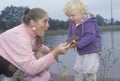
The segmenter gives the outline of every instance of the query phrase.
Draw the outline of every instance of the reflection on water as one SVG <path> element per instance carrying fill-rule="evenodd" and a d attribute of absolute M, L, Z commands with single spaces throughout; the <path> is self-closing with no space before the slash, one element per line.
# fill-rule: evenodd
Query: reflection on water
<path fill-rule="evenodd" d="M 112 77 L 117 78 L 115 77 L 120 77 L 120 69 L 119 71 L 120 67 L 120 59 L 119 61 L 120 55 L 120 38 L 119 34 L 120 36 L 120 31 L 108 31 L 106 32 L 102 32 L 102 43 L 103 45 L 102 50 L 102 54 L 106 54 L 104 52 L 107 50 L 111 50 L 112 53 L 110 58 L 114 60 L 116 58 L 118 58 L 118 60 L 110 69 L 108 73 L 109 76 Z M 73 75 L 74 73 L 72 68 L 74 64 L 77 53 L 76 54 L 76 49 L 69 49 L 65 55 L 61 55 L 59 58 L 60 61 L 62 61 L 62 64 L 56 63 L 50 67 L 50 71 L 55 73 L 59 73 L 65 69 L 67 70 L 69 74 Z M 45 41 L 47 45 L 53 45 L 55 48 L 58 44 L 63 43 L 64 43 L 66 39 L 66 35 L 57 35 L 53 36 L 46 36 L 46 41 Z M 64 68 L 63 66 L 65 65 L 66 67 Z M 108 61 L 110 62 L 112 61 Z M 111 63 L 107 63 L 109 64 Z"/>

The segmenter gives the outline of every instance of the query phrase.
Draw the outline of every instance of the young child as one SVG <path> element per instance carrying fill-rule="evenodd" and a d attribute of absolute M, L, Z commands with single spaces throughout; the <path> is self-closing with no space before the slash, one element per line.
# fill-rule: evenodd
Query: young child
<path fill-rule="evenodd" d="M 66 4 L 64 9 L 65 15 L 67 15 L 71 21 L 69 25 L 67 40 L 72 36 L 74 35 L 79 36 L 80 39 L 76 42 L 74 40 L 74 44 L 72 44 L 71 48 L 75 47 L 77 48 L 77 52 L 78 54 L 76 60 L 76 61 L 73 68 L 75 72 L 75 81 L 96 81 L 96 73 L 98 69 L 99 63 L 99 57 L 98 52 L 100 52 L 101 48 L 101 38 L 99 28 L 96 22 L 96 19 L 93 14 L 87 13 L 86 10 L 87 10 L 86 6 L 82 1 L 78 0 L 72 0 L 70 1 Z"/>

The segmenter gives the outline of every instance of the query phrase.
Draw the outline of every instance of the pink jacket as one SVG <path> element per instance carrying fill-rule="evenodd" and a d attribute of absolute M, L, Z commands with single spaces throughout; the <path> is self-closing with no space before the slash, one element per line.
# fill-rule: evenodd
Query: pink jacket
<path fill-rule="evenodd" d="M 36 36 L 32 29 L 33 28 L 31 28 L 26 25 L 22 24 L 20 25 L 15 27 L 1 34 L 0 35 L 0 56 L 1 56 L 10 62 L 18 68 L 23 71 L 29 74 L 34 75 L 38 74 L 39 73 L 50 66 L 51 65 L 57 61 L 54 58 L 53 54 L 50 53 L 43 57 L 37 60 L 34 55 L 34 54 L 33 50 L 32 50 L 34 46 L 35 36 Z M 42 81 L 41 79 L 40 81 Z M 44 45 L 43 46 L 44 48 Z"/>

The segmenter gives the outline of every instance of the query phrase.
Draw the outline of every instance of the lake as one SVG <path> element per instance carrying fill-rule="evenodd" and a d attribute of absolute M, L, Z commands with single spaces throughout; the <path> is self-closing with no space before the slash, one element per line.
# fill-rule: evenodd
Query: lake
<path fill-rule="evenodd" d="M 120 76 L 120 59 L 119 61 L 120 55 L 120 31 L 106 31 L 101 33 L 102 37 L 102 45 L 103 45 L 101 54 L 104 56 L 108 55 L 106 54 L 111 54 L 109 58 L 109 60 L 108 58 L 105 65 L 107 66 L 105 67 L 109 69 L 108 72 L 106 72 L 108 75 L 108 77 L 117 78 L 119 78 Z M 72 68 L 74 64 L 75 60 L 77 54 L 76 49 L 69 49 L 65 55 L 63 55 L 59 56 L 59 60 L 63 63 L 57 63 L 53 64 L 50 68 L 50 72 L 55 73 L 59 73 L 65 70 L 66 72 L 67 70 L 68 74 L 73 75 L 74 73 Z M 64 43 L 66 39 L 66 35 L 56 35 L 52 36 L 46 36 L 46 42 L 45 40 L 46 45 L 53 45 L 55 48 L 58 44 L 63 43 Z"/>

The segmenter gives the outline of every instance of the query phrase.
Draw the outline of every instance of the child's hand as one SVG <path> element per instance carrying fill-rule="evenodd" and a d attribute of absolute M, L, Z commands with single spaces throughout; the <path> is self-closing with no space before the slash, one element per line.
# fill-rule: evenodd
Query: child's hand
<path fill-rule="evenodd" d="M 67 44 L 70 44 L 70 48 L 72 48 L 76 47 L 77 43 L 77 42 L 80 38 L 80 37 L 73 35 L 67 40 Z"/>
<path fill-rule="evenodd" d="M 77 44 L 77 43 L 74 39 L 70 45 L 70 48 L 75 48 Z"/>

